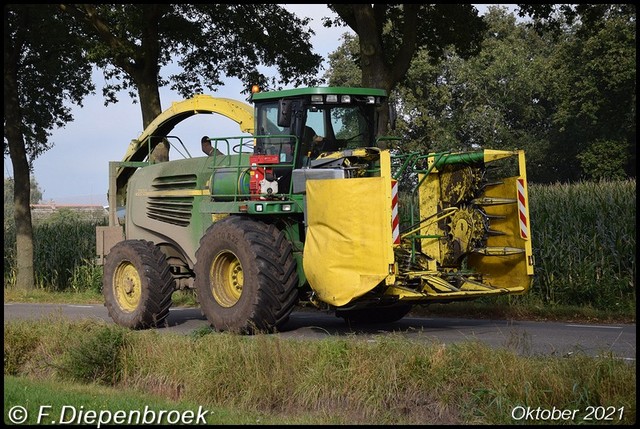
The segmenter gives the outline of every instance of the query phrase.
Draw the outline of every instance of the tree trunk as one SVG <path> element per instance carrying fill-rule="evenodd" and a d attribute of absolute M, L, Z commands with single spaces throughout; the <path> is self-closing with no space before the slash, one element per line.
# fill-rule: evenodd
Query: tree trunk
<path fill-rule="evenodd" d="M 416 30 L 419 8 L 417 4 L 403 4 L 404 20 L 401 45 L 394 53 L 385 52 L 385 47 L 382 40 L 383 21 L 385 5 L 357 4 L 335 6 L 335 11 L 354 31 L 358 35 L 360 47 L 362 86 L 385 89 L 390 96 L 391 91 L 406 74 L 416 50 Z M 377 135 L 379 136 L 387 134 L 389 122 L 389 103 L 384 103 L 379 110 L 380 115 L 378 124 Z"/>
<path fill-rule="evenodd" d="M 14 176 L 14 215 L 16 230 L 16 256 L 17 262 L 16 287 L 25 290 L 35 289 L 34 260 L 33 233 L 30 206 L 30 173 L 21 126 L 22 122 L 21 111 L 21 106 L 19 102 L 17 78 L 17 55 L 5 42 L 4 67 L 4 102 L 5 136 L 8 143 Z"/>
<path fill-rule="evenodd" d="M 136 82 L 141 108 L 144 129 L 162 112 L 160 97 L 155 73 L 151 76 L 144 76 Z M 169 150 L 170 146 L 167 140 L 165 139 L 158 141 L 152 141 L 152 145 L 155 146 L 151 154 L 150 159 L 152 163 L 165 162 L 169 160 Z"/>
<path fill-rule="evenodd" d="M 28 163 L 23 149 L 16 160 L 12 152 L 11 156 L 14 173 L 14 216 L 16 228 L 16 246 L 17 266 L 16 287 L 20 289 L 27 290 L 35 288 L 34 258 L 33 231 L 30 206 L 30 177 Z"/>

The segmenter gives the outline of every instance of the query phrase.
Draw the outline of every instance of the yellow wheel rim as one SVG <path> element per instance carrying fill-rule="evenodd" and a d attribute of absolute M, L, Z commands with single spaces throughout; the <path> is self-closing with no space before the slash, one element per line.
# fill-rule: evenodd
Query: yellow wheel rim
<path fill-rule="evenodd" d="M 216 256 L 211 266 L 210 273 L 210 287 L 214 298 L 222 307 L 231 307 L 237 303 L 242 293 L 244 277 L 241 263 L 233 253 L 229 252 L 222 252 Z"/>
<path fill-rule="evenodd" d="M 115 298 L 119 306 L 123 311 L 132 312 L 137 308 L 140 303 L 142 292 L 142 287 L 140 277 L 137 270 L 134 265 L 128 262 L 124 262 L 119 265 L 115 272 L 113 282 L 114 292 Z"/>

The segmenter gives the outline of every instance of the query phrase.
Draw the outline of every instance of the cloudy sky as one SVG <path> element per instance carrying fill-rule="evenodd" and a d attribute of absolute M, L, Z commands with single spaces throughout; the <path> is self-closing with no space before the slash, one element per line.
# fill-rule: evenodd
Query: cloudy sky
<path fill-rule="evenodd" d="M 87 97 L 82 108 L 74 107 L 72 111 L 75 120 L 63 128 L 54 130 L 51 139 L 56 145 L 34 161 L 34 175 L 43 193 L 43 200 L 64 204 L 107 204 L 108 176 L 108 161 L 121 161 L 131 140 L 138 137 L 143 132 L 140 105 L 132 103 L 127 94 L 120 94 L 119 103 L 105 107 L 101 93 L 100 74 L 96 73 L 97 95 Z M 220 136 L 236 136 L 241 134 L 237 124 L 225 117 L 216 114 L 191 116 L 173 129 L 171 134 L 179 136 L 193 156 L 200 156 L 200 139 L 201 135 Z M 350 31 L 346 28 L 327 29 L 322 26 L 322 18 L 332 14 L 323 4 L 289 4 L 285 7 L 300 17 L 309 17 L 311 26 L 316 34 L 311 40 L 315 52 L 325 58 L 341 44 L 343 33 Z M 241 93 L 242 85 L 237 79 L 230 79 L 211 96 L 245 100 L 246 95 Z M 161 91 L 162 109 L 168 108 L 172 102 L 181 101 L 181 96 L 164 87 Z M 10 157 L 4 156 L 4 178 L 13 176 Z M 485 12 L 478 4 L 480 12 Z"/>

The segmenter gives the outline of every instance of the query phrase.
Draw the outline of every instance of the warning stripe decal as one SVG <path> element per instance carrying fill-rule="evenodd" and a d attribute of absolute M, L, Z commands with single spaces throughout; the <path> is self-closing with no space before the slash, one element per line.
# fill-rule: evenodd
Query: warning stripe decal
<path fill-rule="evenodd" d="M 518 179 L 517 182 L 518 204 L 519 214 L 520 234 L 523 239 L 528 239 L 528 221 L 526 213 L 525 187 L 524 183 L 524 179 Z"/>
<path fill-rule="evenodd" d="M 391 181 L 392 191 L 392 240 L 394 245 L 399 245 L 400 243 L 399 225 L 398 206 L 398 183 L 395 179 Z"/>

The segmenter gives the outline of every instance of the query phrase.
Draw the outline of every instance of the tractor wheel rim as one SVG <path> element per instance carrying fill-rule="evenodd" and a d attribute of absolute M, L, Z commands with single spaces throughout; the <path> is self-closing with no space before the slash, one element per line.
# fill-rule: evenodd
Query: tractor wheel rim
<path fill-rule="evenodd" d="M 134 265 L 129 262 L 124 262 L 118 266 L 115 272 L 113 282 L 114 291 L 115 298 L 119 306 L 123 311 L 132 312 L 137 308 L 141 300 L 142 290 L 141 280 L 138 272 Z"/>
<path fill-rule="evenodd" d="M 211 266 L 210 275 L 210 285 L 212 294 L 217 302 L 224 307 L 231 307 L 238 302 L 242 293 L 244 279 L 242 266 L 238 258 L 232 252 L 222 252 L 216 256 Z"/>

